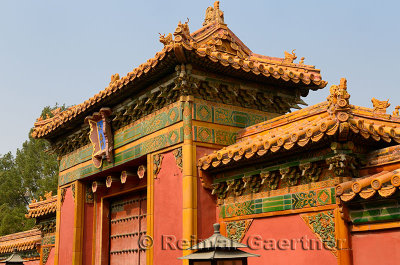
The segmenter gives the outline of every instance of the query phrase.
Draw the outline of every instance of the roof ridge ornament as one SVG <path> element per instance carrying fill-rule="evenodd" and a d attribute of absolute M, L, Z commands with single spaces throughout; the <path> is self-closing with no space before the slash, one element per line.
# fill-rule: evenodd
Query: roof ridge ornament
<path fill-rule="evenodd" d="M 175 36 L 175 41 L 178 42 L 191 39 L 191 36 L 188 23 L 189 23 L 189 19 L 188 17 L 186 22 L 182 24 L 180 20 L 178 24 L 178 25 L 173 35 Z"/>
<path fill-rule="evenodd" d="M 294 51 L 297 49 L 293 49 L 291 53 L 290 53 L 286 51 L 284 51 L 285 58 L 283 60 L 284 63 L 293 63 L 297 58 L 296 53 Z M 302 60 L 304 64 L 304 57 L 302 57 Z"/>
<path fill-rule="evenodd" d="M 373 104 L 373 112 L 377 114 L 386 114 L 387 109 L 391 104 L 389 103 L 389 99 L 385 101 L 381 101 L 375 98 L 372 98 L 371 101 Z"/>
<path fill-rule="evenodd" d="M 220 24 L 225 24 L 224 21 L 224 12 L 219 9 L 219 1 L 215 1 L 213 6 L 214 7 L 210 6 L 206 9 L 205 19 L 203 25 L 203 26 L 207 26 L 208 25 L 216 22 Z"/>
<path fill-rule="evenodd" d="M 159 36 L 159 41 L 165 46 L 172 43 L 173 42 L 173 38 L 172 33 L 169 33 L 166 37 L 165 34 L 163 34 L 159 33 L 160 37 Z"/>
<path fill-rule="evenodd" d="M 395 116 L 399 116 L 399 112 L 400 106 L 396 106 L 394 111 L 393 112 L 394 117 Z"/>
<path fill-rule="evenodd" d="M 113 74 L 111 77 L 111 80 L 109 84 L 110 85 L 111 85 L 117 81 L 120 80 L 120 77 L 118 73 L 115 73 L 117 74 Z"/>
<path fill-rule="evenodd" d="M 52 195 L 52 191 L 48 191 L 50 192 L 45 192 L 44 196 L 46 199 L 47 200 L 51 199 L 53 196 Z"/>
<path fill-rule="evenodd" d="M 336 116 L 337 119 L 341 122 L 345 122 L 348 120 L 349 116 L 350 115 L 346 112 L 350 109 L 350 106 L 349 101 L 350 95 L 347 91 L 347 79 L 345 78 L 341 78 L 339 86 L 337 85 L 332 85 L 330 89 L 330 94 L 327 98 L 328 104 L 327 111 L 332 115 Z"/>

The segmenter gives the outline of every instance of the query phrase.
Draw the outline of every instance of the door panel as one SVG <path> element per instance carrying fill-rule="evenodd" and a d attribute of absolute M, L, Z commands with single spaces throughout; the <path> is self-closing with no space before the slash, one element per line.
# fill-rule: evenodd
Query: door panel
<path fill-rule="evenodd" d="M 144 250 L 140 250 L 138 244 L 140 237 L 146 234 L 146 217 L 147 211 L 146 192 L 138 192 L 133 194 L 117 198 L 110 202 L 110 265 L 146 265 L 146 255 Z"/>

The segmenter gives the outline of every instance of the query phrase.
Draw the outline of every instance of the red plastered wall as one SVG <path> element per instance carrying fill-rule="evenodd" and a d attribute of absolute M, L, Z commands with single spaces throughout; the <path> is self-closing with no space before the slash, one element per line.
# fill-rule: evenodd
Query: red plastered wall
<path fill-rule="evenodd" d="M 169 248 L 163 250 L 162 237 L 168 235 L 176 238 L 177 240 L 182 239 L 182 208 L 183 204 L 182 199 L 182 173 L 176 163 L 176 161 L 171 151 L 163 155 L 163 159 L 161 167 L 156 179 L 154 179 L 154 243 L 153 247 L 154 251 L 154 264 L 166 264 L 171 265 L 183 263 L 176 258 L 182 256 L 182 251 L 178 250 L 173 250 Z"/>
<path fill-rule="evenodd" d="M 400 229 L 392 229 L 388 230 L 381 230 L 368 232 L 364 232 L 354 233 L 352 236 L 352 241 L 353 257 L 354 265 L 384 264 L 387 265 L 396 265 L 400 264 Z"/>
<path fill-rule="evenodd" d="M 257 258 L 249 258 L 248 265 L 269 264 L 279 265 L 296 264 L 300 265 L 311 264 L 336 265 L 337 260 L 334 254 L 323 248 L 317 251 L 316 242 L 317 238 L 299 215 L 286 215 L 288 216 L 270 217 L 266 218 L 254 219 L 245 237 L 242 242 L 254 247 L 251 249 L 246 249 L 246 251 L 262 256 Z M 289 247 L 282 245 L 281 249 L 287 250 L 280 250 L 277 242 L 285 239 L 289 240 Z M 310 245 L 305 243 L 302 245 L 300 240 L 303 236 L 303 242 L 309 242 L 308 239 L 313 239 L 314 250 L 310 250 Z M 268 244 L 264 243 L 265 239 L 269 242 L 274 242 L 269 240 L 275 240 L 275 250 L 265 250 L 264 246 L 268 249 L 273 249 L 272 244 Z"/>
<path fill-rule="evenodd" d="M 198 239 L 201 240 L 207 238 L 213 234 L 213 224 L 217 222 L 216 211 L 216 201 L 215 197 L 211 195 L 211 191 L 206 189 L 202 186 L 200 178 L 198 176 L 197 181 L 197 225 Z M 208 148 L 204 147 L 197 147 L 196 152 L 196 157 L 197 157 L 196 161 L 203 156 L 213 152 L 215 149 Z"/>
<path fill-rule="evenodd" d="M 64 202 L 62 203 L 61 210 L 60 226 L 59 245 L 59 260 L 58 264 L 72 264 L 73 237 L 74 213 L 74 200 L 71 187 L 68 187 L 66 190 Z"/>
<path fill-rule="evenodd" d="M 86 203 L 85 202 L 84 211 L 84 217 L 83 244 L 83 263 L 84 265 L 89 264 L 87 265 L 92 264 L 92 252 L 93 240 L 93 222 L 94 204 Z"/>

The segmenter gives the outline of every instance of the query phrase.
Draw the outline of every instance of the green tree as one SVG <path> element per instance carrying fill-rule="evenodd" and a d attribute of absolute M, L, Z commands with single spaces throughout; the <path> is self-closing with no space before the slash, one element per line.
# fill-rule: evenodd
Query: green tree
<path fill-rule="evenodd" d="M 40 139 L 35 139 L 30 137 L 32 129 L 29 133 L 29 139 L 23 143 L 21 148 L 17 149 L 15 158 L 10 152 L 0 157 L 0 236 L 30 229 L 34 226 L 34 220 L 26 219 L 25 216 L 28 205 L 33 198 L 38 198 L 46 192 L 51 191 L 56 194 L 57 187 L 58 165 L 57 156 L 49 151 L 50 145 L 46 140 Z M 41 115 L 44 119 L 53 115 L 52 111 L 59 106 L 52 107 L 45 107 Z M 61 110 L 66 108 L 62 105 Z"/>

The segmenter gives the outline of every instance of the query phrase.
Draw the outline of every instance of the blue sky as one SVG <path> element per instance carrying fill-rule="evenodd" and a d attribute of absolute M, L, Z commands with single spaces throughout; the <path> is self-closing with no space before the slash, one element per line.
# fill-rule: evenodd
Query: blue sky
<path fill-rule="evenodd" d="M 57 103 L 71 105 L 80 103 L 106 87 L 112 74 L 118 73 L 122 76 L 150 58 L 163 47 L 158 40 L 158 33 L 173 32 L 179 20 L 185 21 L 188 16 L 190 31 L 201 28 L 206 8 L 213 4 L 213 0 L 128 1 L 84 1 L 2 0 L 0 12 L 0 104 L 2 111 L 0 118 L 0 155 L 20 148 L 34 122 L 43 107 Z M 311 105 L 326 100 L 330 84 L 338 84 L 340 77 L 347 77 L 351 104 L 370 106 L 372 97 L 384 100 L 390 98 L 390 112 L 400 101 L 398 78 L 400 74 L 400 19 L 398 13 L 400 1 L 348 1 L 306 0 L 300 1 L 222 0 L 220 6 L 225 14 L 225 21 L 231 29 L 253 52 L 271 56 L 283 57 L 285 51 L 296 49 L 297 56 L 306 58 L 305 63 L 314 65 L 321 70 L 322 77 L 330 83 L 324 90 L 313 92 L 304 100 Z"/>

